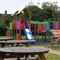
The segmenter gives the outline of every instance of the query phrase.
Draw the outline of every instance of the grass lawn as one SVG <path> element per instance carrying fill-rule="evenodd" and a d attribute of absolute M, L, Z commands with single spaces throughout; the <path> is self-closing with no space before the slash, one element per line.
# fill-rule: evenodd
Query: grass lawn
<path fill-rule="evenodd" d="M 50 53 L 46 53 L 48 54 L 45 54 L 46 58 L 46 60 L 60 60 L 60 56 L 55 54 Z"/>
<path fill-rule="evenodd" d="M 52 49 L 60 52 L 60 47 L 57 46 L 59 45 L 54 45 L 53 47 L 50 45 L 46 45 L 48 46 L 44 46 L 44 47 Z"/>
<path fill-rule="evenodd" d="M 51 53 L 47 53 L 45 54 L 46 60 L 60 60 L 60 56 L 56 54 Z M 37 55 L 36 56 L 37 58 Z"/>
<path fill-rule="evenodd" d="M 0 36 L 0 38 L 4 37 L 2 38 L 7 37 L 11 37 L 9 36 Z"/>

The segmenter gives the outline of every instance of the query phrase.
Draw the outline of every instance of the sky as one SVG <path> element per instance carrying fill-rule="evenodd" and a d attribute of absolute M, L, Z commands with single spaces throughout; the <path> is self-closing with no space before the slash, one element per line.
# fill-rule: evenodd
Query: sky
<path fill-rule="evenodd" d="M 13 14 L 18 10 L 22 9 L 23 8 L 29 4 L 29 2 L 32 2 L 30 1 L 34 2 L 34 6 L 35 4 L 36 6 L 39 1 L 39 6 L 38 4 L 39 8 L 43 2 L 58 2 L 57 5 L 58 6 L 60 6 L 60 0 L 0 0 L 0 13 L 4 13 L 4 12 L 6 9 L 8 14 Z"/>

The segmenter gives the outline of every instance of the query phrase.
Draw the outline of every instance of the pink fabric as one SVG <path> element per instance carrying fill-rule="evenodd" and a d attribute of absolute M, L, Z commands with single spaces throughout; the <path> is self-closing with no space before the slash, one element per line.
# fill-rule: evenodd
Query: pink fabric
<path fill-rule="evenodd" d="M 16 29 L 20 29 L 20 21 L 16 21 Z"/>
<path fill-rule="evenodd" d="M 55 22 L 54 25 L 54 29 L 57 30 L 59 29 L 59 25 L 58 22 Z"/>

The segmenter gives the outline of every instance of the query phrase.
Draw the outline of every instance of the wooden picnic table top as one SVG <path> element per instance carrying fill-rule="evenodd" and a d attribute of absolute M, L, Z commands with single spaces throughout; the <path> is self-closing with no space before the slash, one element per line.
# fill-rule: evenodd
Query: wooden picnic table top
<path fill-rule="evenodd" d="M 35 41 L 29 40 L 9 40 L 7 41 L 0 41 L 0 43 L 24 43 L 33 42 Z"/>
<path fill-rule="evenodd" d="M 44 48 L 32 47 L 8 47 L 6 48 L 0 48 L 0 60 L 3 60 L 4 59 L 4 55 L 5 57 L 7 53 L 8 54 L 17 55 L 17 60 L 20 60 L 21 57 L 19 56 L 25 56 L 25 60 L 29 60 L 29 55 L 33 55 L 33 56 L 37 54 L 38 56 L 38 60 L 46 60 L 44 53 L 46 53 L 50 50 Z"/>
<path fill-rule="evenodd" d="M 26 47 L 29 47 L 29 43 L 33 42 L 35 41 L 29 40 L 10 40 L 6 41 L 0 41 L 1 47 L 4 47 L 6 43 L 7 44 L 11 44 L 13 48 L 14 43 L 15 44 L 16 42 L 17 46 L 16 44 L 17 47 L 19 44 L 25 44 Z"/>
<path fill-rule="evenodd" d="M 11 37 L 7 37 L 3 38 L 4 37 L 0 38 L 0 42 L 1 41 L 13 40 L 15 38 Z"/>
<path fill-rule="evenodd" d="M 7 47 L 3 48 L 0 48 L 0 53 L 11 54 L 24 54 L 37 53 L 47 53 L 49 50 L 45 48 L 33 47 Z"/>

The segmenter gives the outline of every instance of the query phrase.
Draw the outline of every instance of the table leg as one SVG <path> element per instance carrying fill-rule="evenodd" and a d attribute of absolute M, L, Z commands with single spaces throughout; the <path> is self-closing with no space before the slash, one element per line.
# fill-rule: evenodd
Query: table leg
<path fill-rule="evenodd" d="M 12 44 L 12 48 L 14 44 L 12 42 L 11 46 Z"/>
<path fill-rule="evenodd" d="M 3 60 L 4 58 L 4 56 L 0 55 L 0 60 Z"/>
<path fill-rule="evenodd" d="M 17 60 L 20 60 L 20 55 L 18 55 L 17 58 Z"/>
<path fill-rule="evenodd" d="M 36 54 L 31 54 L 31 57 L 34 57 L 35 55 Z"/>
<path fill-rule="evenodd" d="M 38 60 L 46 60 L 45 56 L 42 52 L 41 54 L 38 54 Z"/>
<path fill-rule="evenodd" d="M 5 45 L 6 44 L 1 44 L 1 47 L 4 47 Z"/>
<path fill-rule="evenodd" d="M 25 60 L 29 60 L 29 59 L 28 55 L 25 55 Z"/>
<path fill-rule="evenodd" d="M 19 46 L 20 43 L 17 43 L 16 47 Z"/>
<path fill-rule="evenodd" d="M 29 47 L 29 44 L 27 43 L 24 44 L 26 45 L 24 46 Z"/>

